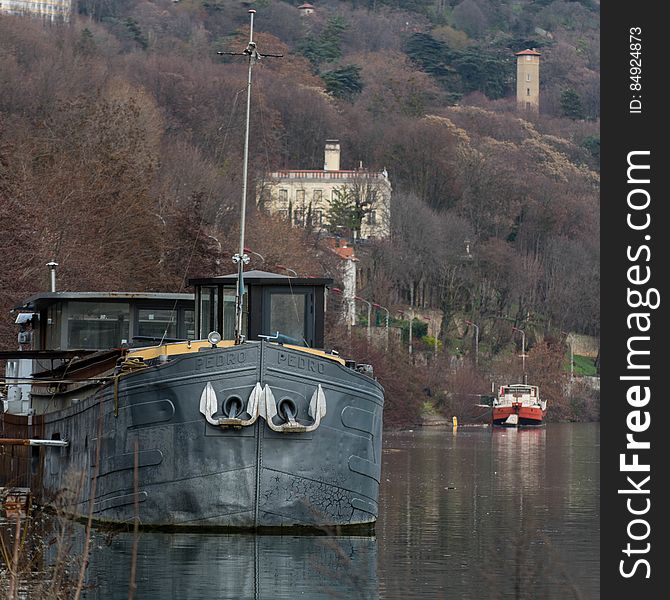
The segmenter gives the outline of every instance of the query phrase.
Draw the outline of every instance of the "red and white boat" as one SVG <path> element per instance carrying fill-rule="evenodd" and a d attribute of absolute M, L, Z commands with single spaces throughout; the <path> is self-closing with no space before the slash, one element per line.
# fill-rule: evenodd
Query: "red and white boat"
<path fill-rule="evenodd" d="M 492 405 L 492 421 L 493 425 L 509 427 L 542 425 L 546 412 L 546 401 L 540 399 L 538 386 L 524 384 L 513 384 L 500 387 L 499 392 Z"/>

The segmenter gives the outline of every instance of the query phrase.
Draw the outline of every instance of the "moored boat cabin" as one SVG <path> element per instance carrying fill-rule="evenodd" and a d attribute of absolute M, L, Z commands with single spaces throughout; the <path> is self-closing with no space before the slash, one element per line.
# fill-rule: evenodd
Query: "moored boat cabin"
<path fill-rule="evenodd" d="M 152 345 L 180 340 L 195 339 L 195 314 L 193 294 L 182 293 L 120 292 L 43 292 L 30 297 L 13 310 L 17 314 L 15 322 L 19 326 L 18 351 L 0 352 L 0 359 L 6 359 L 6 376 L 8 383 L 4 411 L 15 413 L 41 412 L 38 401 L 39 391 L 27 381 L 39 375 L 50 377 L 58 376 L 61 369 L 60 377 L 76 375 L 70 364 L 78 365 L 77 370 L 99 371 L 107 367 L 112 370 L 124 348 Z"/>
<path fill-rule="evenodd" d="M 192 294 L 115 292 L 47 292 L 32 296 L 14 310 L 24 315 L 32 315 L 28 321 L 32 332 L 31 349 L 39 351 L 100 350 L 168 341 L 193 339 L 195 334 L 194 319 L 194 303 Z"/>

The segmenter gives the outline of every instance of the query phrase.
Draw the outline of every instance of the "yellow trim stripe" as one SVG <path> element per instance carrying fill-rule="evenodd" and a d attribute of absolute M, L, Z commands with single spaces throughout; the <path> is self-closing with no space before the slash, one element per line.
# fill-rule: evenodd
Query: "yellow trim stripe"
<path fill-rule="evenodd" d="M 128 353 L 126 359 L 139 358 L 145 361 L 155 359 L 162 355 L 172 356 L 191 353 L 198 352 L 200 348 L 209 347 L 211 344 L 206 340 L 201 340 L 197 341 L 171 343 L 158 346 L 138 349 Z M 301 352 L 332 360 L 344 366 L 346 362 L 338 356 L 333 355 L 317 349 L 291 345 L 284 345 L 284 347 Z M 235 345 L 234 340 L 225 340 L 216 345 L 219 347 L 231 347 Z"/>

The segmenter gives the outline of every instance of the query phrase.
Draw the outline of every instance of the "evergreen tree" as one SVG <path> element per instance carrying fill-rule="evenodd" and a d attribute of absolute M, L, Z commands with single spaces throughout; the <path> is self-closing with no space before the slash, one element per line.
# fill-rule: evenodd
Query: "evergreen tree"
<path fill-rule="evenodd" d="M 568 87 L 561 95 L 561 107 L 563 116 L 576 120 L 584 118 L 580 95 L 573 89 Z"/>
<path fill-rule="evenodd" d="M 357 218 L 355 202 L 353 200 L 351 191 L 344 187 L 335 190 L 332 198 L 327 215 L 330 232 L 337 233 L 343 228 L 352 232 L 358 230 L 362 221 Z"/>
<path fill-rule="evenodd" d="M 317 36 L 311 33 L 307 35 L 299 41 L 297 47 L 300 53 L 311 62 L 315 68 L 324 63 L 332 62 L 342 57 L 342 36 L 347 27 L 346 23 L 342 17 L 336 16 L 334 17 L 329 17 L 324 28 L 321 33 Z"/>
<path fill-rule="evenodd" d="M 350 99 L 354 96 L 362 91 L 363 85 L 360 74 L 361 68 L 356 65 L 349 65 L 347 66 L 324 73 L 321 76 L 325 83 L 327 91 L 339 98 Z"/>

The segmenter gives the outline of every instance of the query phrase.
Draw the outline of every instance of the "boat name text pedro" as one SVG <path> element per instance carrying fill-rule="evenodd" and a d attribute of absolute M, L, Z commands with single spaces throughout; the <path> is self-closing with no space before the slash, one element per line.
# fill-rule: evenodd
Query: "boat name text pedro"
<path fill-rule="evenodd" d="M 244 350 L 234 353 L 217 354 L 211 356 L 201 357 L 197 359 L 195 367 L 197 371 L 212 369 L 245 363 L 246 358 Z"/>
<path fill-rule="evenodd" d="M 278 363 L 282 365 L 321 374 L 325 373 L 325 366 L 313 359 L 309 359 L 301 356 L 280 352 L 278 355 Z"/>

